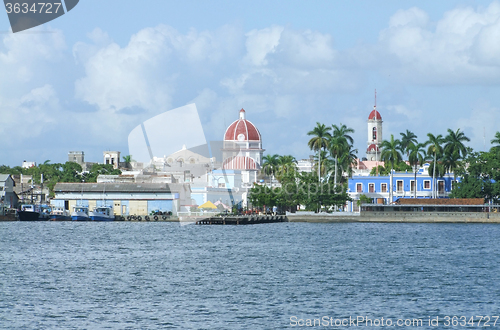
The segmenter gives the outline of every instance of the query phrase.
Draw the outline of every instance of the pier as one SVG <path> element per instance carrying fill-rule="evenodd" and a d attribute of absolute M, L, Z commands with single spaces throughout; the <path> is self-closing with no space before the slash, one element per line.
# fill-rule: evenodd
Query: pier
<path fill-rule="evenodd" d="M 258 224 L 269 223 L 288 222 L 288 218 L 284 215 L 279 215 L 273 216 L 267 215 L 257 215 L 253 216 L 238 216 L 216 217 L 212 217 L 198 220 L 194 223 L 197 225 L 243 225 Z"/>

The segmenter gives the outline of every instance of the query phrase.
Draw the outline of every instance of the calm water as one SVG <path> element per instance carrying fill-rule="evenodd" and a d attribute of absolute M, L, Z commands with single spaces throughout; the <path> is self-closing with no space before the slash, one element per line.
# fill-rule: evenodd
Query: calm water
<path fill-rule="evenodd" d="M 409 328 L 428 329 L 446 328 L 442 322 L 445 316 L 499 315 L 500 281 L 500 225 L 474 224 L 322 224 L 290 223 L 244 226 L 183 226 L 173 223 L 99 223 L 55 222 L 37 223 L 6 222 L 0 224 L 0 329 L 290 329 L 291 316 L 302 320 L 326 317 L 337 319 L 361 316 L 376 319 L 423 319 L 423 326 Z M 428 327 L 428 316 L 442 318 L 438 327 Z"/>

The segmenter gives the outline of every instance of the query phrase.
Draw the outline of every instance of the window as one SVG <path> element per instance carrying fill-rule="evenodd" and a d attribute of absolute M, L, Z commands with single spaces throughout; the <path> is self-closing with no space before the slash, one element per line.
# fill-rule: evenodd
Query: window
<path fill-rule="evenodd" d="M 413 192 L 415 191 L 415 182 L 416 181 L 412 180 L 410 182 L 410 191 Z"/>
<path fill-rule="evenodd" d="M 397 180 L 396 182 L 396 186 L 397 192 L 403 192 L 404 184 L 403 186 L 403 181 L 401 180 Z"/>
<path fill-rule="evenodd" d="M 431 189 L 431 181 L 429 180 L 424 180 L 424 189 Z"/>
<path fill-rule="evenodd" d="M 226 187 L 225 183 L 218 183 L 218 188 L 226 188 Z"/>
<path fill-rule="evenodd" d="M 381 192 L 383 192 L 383 193 L 387 192 L 387 183 L 381 183 Z"/>
<path fill-rule="evenodd" d="M 363 192 L 362 185 L 362 183 L 357 183 L 356 186 L 356 192 L 359 192 L 357 193 Z"/>
<path fill-rule="evenodd" d="M 372 132 L 372 139 L 375 140 L 377 139 L 377 128 L 375 127 L 373 127 Z"/>
<path fill-rule="evenodd" d="M 439 180 L 438 183 L 438 193 L 442 194 L 445 193 L 445 184 L 443 180 Z"/>
<path fill-rule="evenodd" d="M 369 183 L 369 191 L 370 193 L 374 193 L 375 191 L 375 184 L 373 183 Z"/>

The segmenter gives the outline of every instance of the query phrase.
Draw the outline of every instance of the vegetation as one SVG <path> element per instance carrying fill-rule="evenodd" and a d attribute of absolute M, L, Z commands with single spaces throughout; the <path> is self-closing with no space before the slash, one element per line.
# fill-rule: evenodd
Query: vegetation
<path fill-rule="evenodd" d="M 4 165 L 0 166 L 0 173 L 15 175 L 31 175 L 34 184 L 41 184 L 42 176 L 43 174 L 43 184 L 49 188 L 51 198 L 55 195 L 53 189 L 57 182 L 96 182 L 98 174 L 113 175 L 121 174 L 120 170 L 113 169 L 113 165 L 94 164 L 88 172 L 83 172 L 82 168 L 79 164 L 72 162 L 67 162 L 63 164 L 59 163 L 50 164 L 48 160 L 37 166 L 31 167 L 26 169 L 18 166 L 12 168 Z"/>

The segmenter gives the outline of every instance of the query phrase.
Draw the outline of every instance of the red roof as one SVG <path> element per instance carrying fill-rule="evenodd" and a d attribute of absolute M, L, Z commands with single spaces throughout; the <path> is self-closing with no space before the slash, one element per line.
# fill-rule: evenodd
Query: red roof
<path fill-rule="evenodd" d="M 254 170 L 258 169 L 256 162 L 251 158 L 246 156 L 237 156 L 226 159 L 223 164 L 223 169 L 234 170 Z"/>
<path fill-rule="evenodd" d="M 368 119 L 371 120 L 382 120 L 382 118 L 380 114 L 377 110 L 374 109 L 370 114 Z"/>
<path fill-rule="evenodd" d="M 371 144 L 367 149 L 368 152 L 373 151 L 377 151 L 378 153 L 379 149 L 376 145 L 377 144 Z"/>
<path fill-rule="evenodd" d="M 254 124 L 244 118 L 244 115 L 241 115 L 242 112 L 245 113 L 245 109 L 240 109 L 240 118 L 232 123 L 227 129 L 224 136 L 225 141 L 261 141 L 261 135 L 257 128 L 256 128 Z"/>

